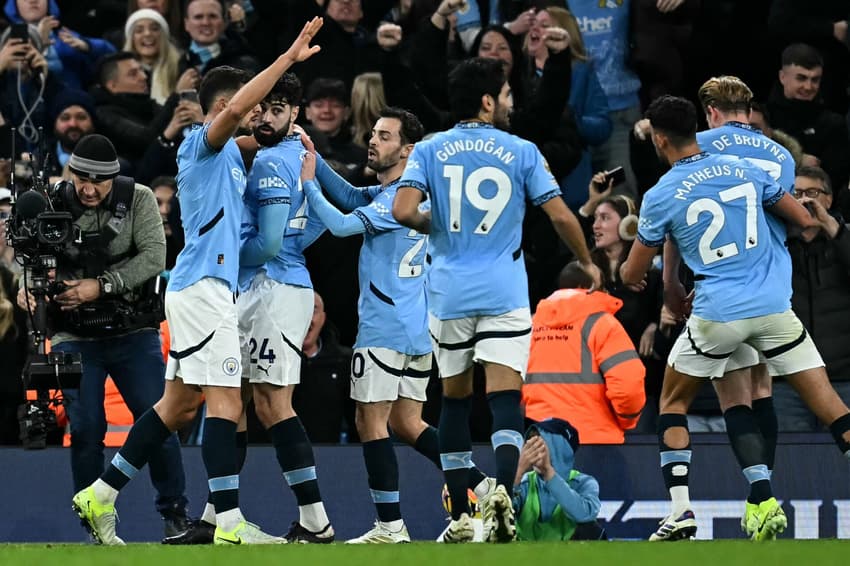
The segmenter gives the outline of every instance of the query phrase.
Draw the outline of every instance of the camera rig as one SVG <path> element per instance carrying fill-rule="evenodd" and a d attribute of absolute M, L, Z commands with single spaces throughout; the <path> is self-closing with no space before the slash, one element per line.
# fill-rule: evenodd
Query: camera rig
<path fill-rule="evenodd" d="M 47 154 L 42 144 L 40 169 L 27 179 L 23 179 L 19 188 L 16 176 L 17 157 L 15 147 L 16 128 L 12 128 L 12 165 L 9 182 L 12 195 L 12 212 L 7 221 L 7 242 L 15 251 L 15 257 L 23 269 L 22 279 L 25 290 L 34 296 L 36 304 L 34 309 L 29 309 L 30 327 L 28 334 L 28 355 L 21 377 L 25 389 L 37 391 L 37 398 L 18 409 L 22 439 L 26 448 L 42 448 L 45 444 L 45 435 L 51 424 L 55 425 L 55 416 L 49 406 L 63 403 L 60 395 L 55 394 L 51 397 L 50 390 L 60 391 L 64 388 L 78 388 L 82 373 L 81 354 L 46 350 L 47 326 L 47 298 L 64 291 L 64 284 L 54 281 L 51 276 L 57 265 L 57 256 L 63 247 L 74 241 L 76 236 L 72 215 L 68 212 L 54 210 L 49 195 L 46 171 Z"/>

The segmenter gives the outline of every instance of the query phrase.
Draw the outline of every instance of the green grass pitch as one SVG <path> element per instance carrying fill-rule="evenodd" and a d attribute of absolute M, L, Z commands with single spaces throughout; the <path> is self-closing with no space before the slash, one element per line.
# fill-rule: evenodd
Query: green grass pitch
<path fill-rule="evenodd" d="M 626 566 L 634 564 L 657 566 L 669 564 L 688 566 L 699 564 L 726 566 L 737 564 L 772 566 L 784 564 L 826 566 L 850 563 L 850 541 L 825 540 L 813 541 L 782 540 L 761 544 L 744 541 L 723 540 L 668 543 L 626 542 L 566 543 L 520 543 L 509 545 L 472 544 L 453 546 L 422 542 L 407 545 L 354 547 L 337 544 L 326 546 L 289 545 L 283 546 L 211 547 L 170 547 L 152 544 L 131 544 L 125 547 L 110 548 L 85 545 L 54 544 L 18 544 L 0 545 L 0 563 L 4 566 L 40 566 L 50 564 L 65 566 L 97 566 L 104 565 L 127 566 L 195 566 L 248 566 L 273 565 L 390 566 L 416 564 L 439 566 L 467 565 L 474 566 L 539 566 L 546 564 L 565 566 L 586 566 L 599 565 Z"/>

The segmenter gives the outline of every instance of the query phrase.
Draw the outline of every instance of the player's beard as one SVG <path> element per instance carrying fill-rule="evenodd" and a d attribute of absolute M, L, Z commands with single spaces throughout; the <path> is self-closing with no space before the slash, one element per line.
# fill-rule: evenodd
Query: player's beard
<path fill-rule="evenodd" d="M 273 147 L 282 141 L 289 131 L 291 123 L 289 120 L 280 130 L 275 130 L 271 133 L 265 131 L 261 131 L 261 128 L 272 127 L 267 123 L 261 123 L 252 130 L 255 138 L 259 144 L 264 147 Z"/>
<path fill-rule="evenodd" d="M 493 125 L 497 128 L 504 131 L 510 131 L 510 126 L 511 110 L 505 106 L 501 105 L 497 105 L 494 111 L 493 120 Z"/>
<path fill-rule="evenodd" d="M 378 174 L 389 169 L 398 163 L 398 156 L 395 154 L 386 156 L 385 158 L 381 159 L 376 152 L 376 158 L 367 160 L 367 166 Z"/>

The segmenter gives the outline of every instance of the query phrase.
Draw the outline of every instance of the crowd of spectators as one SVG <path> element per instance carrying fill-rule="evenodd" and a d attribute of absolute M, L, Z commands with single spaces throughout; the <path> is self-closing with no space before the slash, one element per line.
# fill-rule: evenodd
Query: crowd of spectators
<path fill-rule="evenodd" d="M 322 52 L 293 68 L 305 86 L 300 120 L 326 161 L 353 184 L 374 183 L 374 173 L 365 166 L 370 129 L 383 105 L 399 106 L 415 112 L 429 133 L 452 126 L 447 94 L 448 72 L 462 58 L 481 56 L 502 60 L 515 99 L 511 131 L 537 144 L 559 182 L 567 204 L 582 217 L 596 263 L 608 275 L 604 290 L 624 302 L 617 315 L 646 367 L 646 406 L 639 430 L 650 433 L 667 350 L 675 324 L 662 310 L 660 272 L 652 271 L 644 288 L 627 288 L 618 281 L 618 267 L 628 253 L 630 241 L 620 228 L 639 208 L 641 196 L 663 173 L 650 145 L 633 128 L 650 100 L 664 93 L 695 99 L 699 84 L 711 76 L 726 74 L 740 76 L 755 93 L 752 122 L 792 151 L 798 166 L 819 167 L 824 176 L 807 168 L 802 175 L 829 197 L 821 202 L 836 215 L 837 233 L 821 235 L 822 243 L 790 243 L 794 264 L 794 306 L 822 349 L 833 380 L 850 381 L 842 349 L 826 345 L 846 343 L 850 332 L 829 314 L 846 306 L 850 264 L 845 248 L 830 242 L 847 238 L 842 215 L 850 212 L 850 112 L 849 0 L 713 0 L 189 0 L 5 0 L 0 26 L 0 184 L 8 187 L 14 127 L 18 181 L 43 167 L 53 180 L 67 175 L 66 163 L 78 140 L 93 131 L 109 137 L 118 152 L 122 172 L 151 187 L 158 201 L 168 244 L 168 269 L 184 243 L 176 194 L 176 153 L 187 127 L 203 119 L 196 90 L 205 71 L 226 64 L 254 72 L 271 62 L 311 16 L 324 15 L 325 24 L 315 39 Z M 305 363 L 305 372 L 334 372 L 330 385 L 340 410 L 327 411 L 335 423 L 304 423 L 326 442 L 354 429 L 346 423 L 344 383 L 338 363 L 355 339 L 359 236 L 339 239 L 325 233 L 306 253 L 316 291 L 325 299 L 321 310 L 335 329 L 325 341 L 342 353 L 329 363 Z M 21 402 L 20 376 L 27 319 L 12 307 L 20 270 L 4 238 L 0 238 L 0 343 L 5 361 L 0 376 L 0 440 L 15 443 L 15 406 Z M 570 258 L 542 213 L 529 206 L 523 243 L 533 306 L 557 288 L 557 275 Z M 328 392 L 302 384 L 298 403 L 309 412 L 312 395 L 328 400 Z M 624 181 L 613 186 L 599 172 L 622 166 Z M 8 218 L 10 191 L 0 188 L 0 219 Z M 318 348 L 320 325 L 304 349 Z"/>

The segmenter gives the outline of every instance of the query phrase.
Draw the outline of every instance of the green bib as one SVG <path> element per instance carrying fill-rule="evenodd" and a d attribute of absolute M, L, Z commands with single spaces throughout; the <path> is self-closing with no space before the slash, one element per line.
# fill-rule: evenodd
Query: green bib
<path fill-rule="evenodd" d="M 540 503 L 537 484 L 538 476 L 536 472 L 530 472 L 529 477 L 527 498 L 517 521 L 517 536 L 519 540 L 532 541 L 563 541 L 570 540 L 576 528 L 576 522 L 569 518 L 563 511 L 560 505 L 556 506 L 552 518 L 546 522 L 540 521 Z M 573 479 L 580 473 L 576 470 L 570 470 L 569 480 Z"/>

